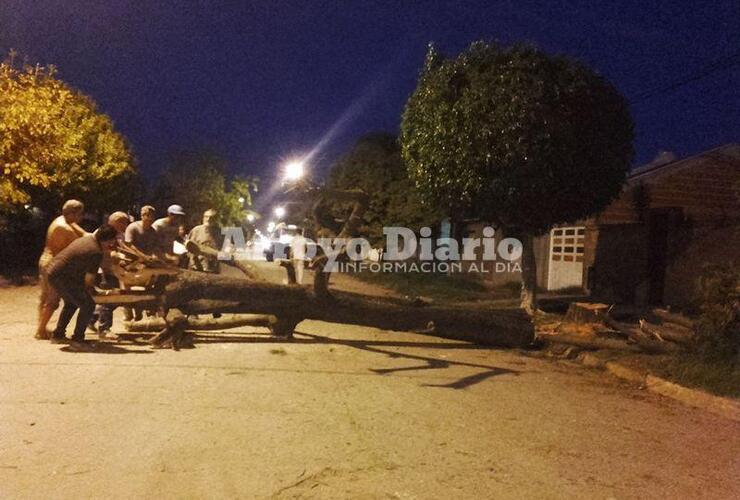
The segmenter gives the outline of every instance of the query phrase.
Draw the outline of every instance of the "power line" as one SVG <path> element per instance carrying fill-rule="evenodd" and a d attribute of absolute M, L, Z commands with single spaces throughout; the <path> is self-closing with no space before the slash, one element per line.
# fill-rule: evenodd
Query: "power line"
<path fill-rule="evenodd" d="M 707 77 L 714 73 L 728 69 L 736 65 L 740 64 L 740 52 L 720 58 L 710 63 L 699 70 L 689 74 L 681 79 L 666 85 L 642 92 L 634 97 L 630 100 L 630 104 L 636 104 L 658 95 L 670 92 L 689 83 L 697 81 Z"/>

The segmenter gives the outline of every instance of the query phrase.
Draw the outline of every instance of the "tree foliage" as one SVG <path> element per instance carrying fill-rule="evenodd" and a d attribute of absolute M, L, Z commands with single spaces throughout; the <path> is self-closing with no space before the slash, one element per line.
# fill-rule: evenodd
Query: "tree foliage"
<path fill-rule="evenodd" d="M 219 213 L 220 223 L 226 225 L 239 225 L 244 222 L 246 214 L 245 209 L 252 205 L 252 193 L 257 192 L 257 179 L 253 177 L 229 177 L 226 173 L 226 162 L 222 157 L 210 151 L 179 152 L 170 162 L 161 178 L 155 193 L 156 202 L 152 202 L 162 213 L 170 204 L 178 204 L 183 206 L 186 212 L 186 218 L 190 226 L 200 224 L 203 212 L 209 209 L 216 209 Z M 239 201 L 241 197 L 245 201 Z"/>
<path fill-rule="evenodd" d="M 439 215 L 428 206 L 422 205 L 419 194 L 410 179 L 403 163 L 397 138 L 391 134 L 378 133 L 365 136 L 359 139 L 348 153 L 339 159 L 333 166 L 328 179 L 328 187 L 335 189 L 360 189 L 369 195 L 370 201 L 360 232 L 365 235 L 374 243 L 383 240 L 382 227 L 387 226 L 404 226 L 414 230 L 437 221 Z"/>
<path fill-rule="evenodd" d="M 11 52 L 10 58 L 0 65 L 0 211 L 10 211 L 23 204 L 29 203 L 49 209 L 57 209 L 63 198 L 73 196 L 82 198 L 88 207 L 113 209 L 132 194 L 136 173 L 132 156 L 124 138 L 116 132 L 110 117 L 98 111 L 94 101 L 57 78 L 54 66 L 17 66 L 13 60 L 15 54 Z"/>
<path fill-rule="evenodd" d="M 478 42 L 454 59 L 442 57 L 431 46 L 416 88 L 406 105 L 401 124 L 402 153 L 411 177 L 425 200 L 455 215 L 470 212 L 503 226 L 538 234 L 555 224 L 574 221 L 602 210 L 619 193 L 632 159 L 633 124 L 625 101 L 609 82 L 582 64 L 562 57 L 551 57 L 530 46 L 505 47 Z"/>

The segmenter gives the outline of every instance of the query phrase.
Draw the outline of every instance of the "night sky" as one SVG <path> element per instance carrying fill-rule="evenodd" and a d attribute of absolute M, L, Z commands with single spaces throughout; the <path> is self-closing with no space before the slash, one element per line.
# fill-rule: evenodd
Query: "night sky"
<path fill-rule="evenodd" d="M 704 78 L 632 103 L 637 130 L 635 164 L 647 163 L 660 150 L 671 150 L 684 156 L 740 139 L 740 1 L 568 1 L 546 2 L 510 1 L 312 1 L 264 0 L 260 1 L 0 0 L 0 52 L 15 48 L 35 62 L 56 64 L 62 78 L 93 97 L 130 141 L 144 173 L 155 175 L 173 151 L 206 147 L 224 154 L 233 172 L 272 177 L 282 160 L 314 151 L 314 169 L 322 171 L 363 133 L 385 130 L 397 133 L 404 102 L 413 89 L 430 40 L 445 54 L 456 54 L 477 39 L 496 40 L 505 43 L 532 41 L 550 53 L 566 54 L 585 62 L 610 79 L 629 100 L 692 76 L 724 57 Z"/>

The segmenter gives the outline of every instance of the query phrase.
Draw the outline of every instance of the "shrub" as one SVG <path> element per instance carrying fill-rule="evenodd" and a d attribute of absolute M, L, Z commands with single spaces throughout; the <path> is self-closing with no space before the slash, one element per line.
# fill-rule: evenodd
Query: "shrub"
<path fill-rule="evenodd" d="M 740 266 L 731 263 L 727 265 L 714 265 L 706 267 L 700 279 L 700 290 L 699 297 L 701 314 L 696 326 L 697 334 L 696 350 L 700 357 L 708 361 L 718 361 L 740 366 L 740 353 Z"/>

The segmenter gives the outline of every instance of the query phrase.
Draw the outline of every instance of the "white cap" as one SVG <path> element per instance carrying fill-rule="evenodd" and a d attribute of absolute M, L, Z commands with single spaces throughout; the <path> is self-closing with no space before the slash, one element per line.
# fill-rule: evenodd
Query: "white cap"
<path fill-rule="evenodd" d="M 168 215 L 169 214 L 180 215 L 185 215 L 185 213 L 183 209 L 180 205 L 174 204 L 170 206 L 169 206 L 167 210 Z"/>

